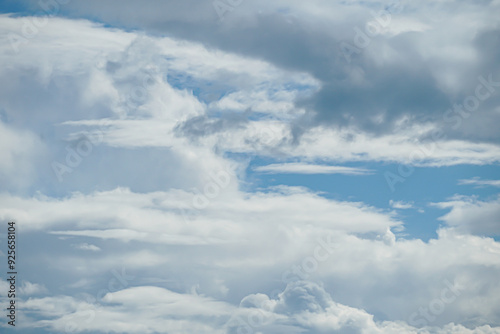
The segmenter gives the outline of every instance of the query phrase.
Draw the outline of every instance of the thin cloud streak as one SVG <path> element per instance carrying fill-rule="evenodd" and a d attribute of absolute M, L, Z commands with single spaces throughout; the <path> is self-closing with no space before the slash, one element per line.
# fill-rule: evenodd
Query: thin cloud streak
<path fill-rule="evenodd" d="M 374 170 L 359 168 L 339 166 L 320 165 L 300 163 L 283 163 L 281 164 L 272 164 L 264 166 L 261 166 L 254 168 L 254 171 L 263 173 L 274 174 L 278 174 L 282 173 L 287 174 L 332 174 L 355 175 L 372 175 Z"/>
<path fill-rule="evenodd" d="M 500 180 L 496 180 L 480 179 L 479 177 L 475 177 L 471 179 L 463 179 L 459 180 L 458 184 L 461 185 L 473 185 L 477 187 L 483 187 L 487 186 L 500 187 Z"/>

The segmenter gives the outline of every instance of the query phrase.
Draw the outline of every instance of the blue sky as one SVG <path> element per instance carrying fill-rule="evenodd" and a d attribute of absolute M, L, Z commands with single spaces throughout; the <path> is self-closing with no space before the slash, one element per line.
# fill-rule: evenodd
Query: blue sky
<path fill-rule="evenodd" d="M 94 1 L 0 1 L 0 81 L 0 217 L 3 222 L 17 221 L 19 262 L 17 327 L 0 322 L 3 331 L 28 333 L 500 333 L 500 144 L 498 135 L 500 90 L 499 0 L 468 4 L 461 1 L 315 1 L 277 0 L 267 1 Z M 6 263 L 6 229 L 1 231 L 0 258 Z M 0 281 L 0 304 L 6 307 L 8 284 Z"/>
<path fill-rule="evenodd" d="M 498 166 L 477 166 L 463 165 L 444 168 L 419 168 L 408 178 L 402 183 L 397 183 L 393 192 L 388 185 L 384 176 L 385 172 L 397 172 L 398 165 L 392 164 L 349 164 L 349 166 L 370 169 L 374 171 L 373 175 L 367 175 L 360 177 L 335 174 L 328 175 L 272 174 L 250 173 L 249 180 L 252 189 L 283 184 L 294 186 L 302 186 L 321 193 L 326 197 L 344 201 L 360 201 L 376 207 L 392 210 L 390 201 L 412 203 L 412 208 L 398 211 L 405 223 L 406 238 L 418 238 L 427 241 L 431 238 L 436 238 L 436 231 L 442 223 L 439 219 L 447 210 L 433 207 L 429 204 L 439 202 L 458 194 L 466 196 L 475 196 L 481 200 L 491 200 L 497 196 L 499 190 L 494 187 L 481 187 L 470 185 L 461 185 L 456 180 L 465 179 L 471 179 L 477 175 L 481 175 L 488 179 L 495 178 L 498 174 Z M 262 163 L 267 165 L 273 161 L 261 161 L 257 159 L 250 166 Z M 436 181 L 440 186 L 436 188 Z"/>

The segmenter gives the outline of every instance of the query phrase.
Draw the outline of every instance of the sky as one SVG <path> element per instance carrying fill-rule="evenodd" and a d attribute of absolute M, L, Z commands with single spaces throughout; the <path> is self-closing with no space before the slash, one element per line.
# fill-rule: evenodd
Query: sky
<path fill-rule="evenodd" d="M 500 1 L 314 0 L 187 0 L 141 1 L 121 0 L 0 0 L 0 255 L 2 279 L 0 283 L 1 333 L 146 333 L 277 334 L 286 333 L 397 334 L 500 333 Z M 16 222 L 16 325 L 9 324 L 6 309 L 13 299 L 8 297 L 8 222 Z"/>

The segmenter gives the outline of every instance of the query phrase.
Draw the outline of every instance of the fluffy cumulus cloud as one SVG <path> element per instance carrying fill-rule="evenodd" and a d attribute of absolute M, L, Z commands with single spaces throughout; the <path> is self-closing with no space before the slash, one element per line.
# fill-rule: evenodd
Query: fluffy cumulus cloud
<path fill-rule="evenodd" d="M 500 243 L 500 205 L 495 177 L 482 178 L 468 172 L 454 179 L 451 195 L 383 199 L 380 182 L 385 180 L 379 165 L 391 164 L 434 171 L 447 168 L 495 168 L 500 161 L 498 134 L 500 83 L 497 16 L 500 2 L 424 1 L 418 4 L 401 1 L 194 1 L 39 1 L 21 1 L 26 12 L 0 15 L 0 140 L 0 221 L 17 221 L 23 267 L 23 281 L 18 281 L 18 326 L 26 332 L 55 333 L 398 333 L 440 334 L 455 333 L 500 333 Z M 438 221 L 427 241 L 411 235 L 414 211 L 422 221 Z M 355 196 L 356 182 L 362 182 L 362 192 L 375 192 L 372 203 Z M 486 197 L 457 193 L 470 188 L 491 191 Z M 10 301 L 1 293 L 0 304 L 4 310 Z M 10 283 L 0 281 L 0 290 L 9 291 Z M 3 12 L 17 11 L 10 1 Z M 420 208 L 442 212 L 433 217 Z M 326 193 L 324 184 L 336 190 Z M 3 248 L 0 259 L 8 261 Z M 408 176 L 394 175 L 402 182 Z"/>

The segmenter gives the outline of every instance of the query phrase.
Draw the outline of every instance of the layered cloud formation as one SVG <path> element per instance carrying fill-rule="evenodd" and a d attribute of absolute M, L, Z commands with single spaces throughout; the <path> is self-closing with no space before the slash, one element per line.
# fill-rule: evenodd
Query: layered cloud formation
<path fill-rule="evenodd" d="M 412 3 L 295 1 L 142 1 L 58 1 L 24 2 L 27 13 L 0 15 L 0 81 L 0 220 L 18 222 L 22 273 L 19 330 L 32 333 L 500 333 L 500 203 L 497 190 L 500 149 L 498 133 L 500 93 L 498 0 L 468 4 L 458 1 Z M 367 179 L 365 192 L 377 197 L 393 194 L 420 170 L 448 170 L 454 179 L 453 196 L 410 199 L 393 197 L 383 207 L 353 196 L 339 180 Z M 439 210 L 435 237 L 425 240 L 407 233 L 413 211 Z M 455 168 L 466 166 L 493 168 L 489 176 L 458 175 Z M 315 188 L 311 176 L 324 177 L 317 182 L 329 185 L 331 193 Z M 430 181 L 438 193 L 439 176 Z M 489 192 L 472 194 L 479 187 Z M 0 297 L 4 309 L 8 299 Z"/>

